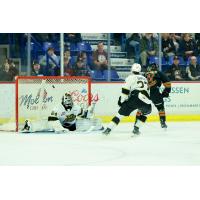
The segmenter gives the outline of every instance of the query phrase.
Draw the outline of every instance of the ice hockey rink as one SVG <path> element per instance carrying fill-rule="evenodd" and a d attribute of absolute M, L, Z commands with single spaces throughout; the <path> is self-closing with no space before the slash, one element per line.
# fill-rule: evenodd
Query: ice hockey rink
<path fill-rule="evenodd" d="M 58 165 L 75 166 L 84 165 L 88 166 L 99 165 L 177 165 L 200 165 L 200 133 L 199 135 L 200 126 L 200 122 L 169 122 L 167 131 L 162 130 L 158 122 L 154 123 L 147 123 L 142 129 L 142 135 L 131 137 L 132 125 L 131 123 L 122 123 L 108 136 L 103 135 L 99 132 L 54 134 L 52 133 L 41 133 L 21 134 L 5 132 L 0 132 L 0 165 Z"/>

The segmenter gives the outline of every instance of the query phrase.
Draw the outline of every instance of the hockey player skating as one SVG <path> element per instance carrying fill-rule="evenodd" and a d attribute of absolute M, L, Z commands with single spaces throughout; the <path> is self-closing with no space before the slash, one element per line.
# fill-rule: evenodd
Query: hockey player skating
<path fill-rule="evenodd" d="M 84 109 L 79 106 L 74 104 L 71 95 L 67 93 L 66 92 L 62 98 L 62 100 L 61 104 L 56 107 L 52 111 L 48 119 L 39 121 L 38 122 L 26 120 L 25 123 L 24 127 L 21 132 L 47 132 L 51 131 L 59 133 L 64 132 L 73 131 L 77 130 L 77 124 L 79 124 L 79 126 L 85 126 L 83 127 L 78 127 L 87 130 L 89 130 L 92 126 L 93 130 L 98 130 L 102 128 L 101 122 L 97 119 L 92 119 L 93 114 L 94 110 L 94 104 L 87 109 Z M 78 123 L 77 117 L 81 117 L 82 118 L 81 123 Z"/>
<path fill-rule="evenodd" d="M 149 95 L 147 80 L 144 76 L 140 74 L 141 70 L 141 65 L 136 63 L 132 65 L 131 72 L 132 74 L 127 77 L 125 81 L 125 85 L 122 88 L 122 92 L 120 98 L 119 96 L 118 104 L 120 108 L 117 114 L 112 120 L 109 124 L 105 131 L 103 131 L 103 134 L 109 134 L 113 128 L 117 126 L 122 118 L 125 116 L 129 116 L 134 110 L 138 109 L 141 113 L 141 115 L 139 116 L 137 121 L 134 126 L 133 133 L 136 134 L 140 134 L 139 129 L 141 125 L 145 122 L 147 118 L 146 115 L 150 114 L 151 112 L 151 101 Z"/>
<path fill-rule="evenodd" d="M 150 90 L 150 98 L 155 106 L 157 108 L 160 120 L 161 126 L 163 128 L 167 128 L 166 121 L 166 116 L 165 111 L 164 102 L 163 98 L 165 98 L 169 97 L 169 93 L 171 92 L 171 83 L 168 77 L 162 72 L 158 70 L 158 66 L 154 63 L 153 62 L 147 69 L 146 75 L 148 82 Z M 140 117 L 141 113 L 139 112 L 137 112 L 136 121 L 141 118 Z M 162 84 L 164 87 L 164 89 L 161 94 L 160 92 L 160 88 Z"/>

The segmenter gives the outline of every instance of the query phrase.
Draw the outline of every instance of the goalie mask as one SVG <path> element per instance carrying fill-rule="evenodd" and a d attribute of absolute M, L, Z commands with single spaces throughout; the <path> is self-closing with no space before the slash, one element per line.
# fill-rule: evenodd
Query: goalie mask
<path fill-rule="evenodd" d="M 69 93 L 65 93 L 63 97 L 62 98 L 62 105 L 67 109 L 68 108 L 72 108 L 73 106 L 73 101 L 71 95 Z"/>

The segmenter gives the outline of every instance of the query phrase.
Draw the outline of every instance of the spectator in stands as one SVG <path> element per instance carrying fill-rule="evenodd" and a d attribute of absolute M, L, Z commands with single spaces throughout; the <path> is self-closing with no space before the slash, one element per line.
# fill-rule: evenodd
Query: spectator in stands
<path fill-rule="evenodd" d="M 71 56 L 69 49 L 68 51 L 67 49 L 64 53 L 64 66 L 66 66 L 70 64 Z"/>
<path fill-rule="evenodd" d="M 19 71 L 16 67 L 14 61 L 10 59 L 8 59 L 8 63 L 10 67 L 9 71 L 10 71 L 12 77 L 14 77 L 18 75 L 19 75 Z M 14 79 L 13 78 L 13 80 L 14 80 Z"/>
<path fill-rule="evenodd" d="M 173 41 L 174 45 L 176 49 L 176 51 L 178 51 L 181 39 L 181 33 L 170 33 L 170 36 Z"/>
<path fill-rule="evenodd" d="M 190 56 L 195 56 L 196 54 L 196 45 L 194 39 L 192 39 L 189 33 L 184 33 L 182 37 L 184 38 L 181 40 L 180 47 L 180 52 L 183 57 L 186 62 Z"/>
<path fill-rule="evenodd" d="M 184 79 L 185 73 L 181 68 L 179 64 L 179 58 L 178 56 L 174 56 L 173 60 L 173 64 L 171 65 L 170 69 L 166 71 L 166 75 L 169 76 L 170 80 L 175 81 L 185 80 Z"/>
<path fill-rule="evenodd" d="M 159 38 L 159 34 L 158 33 L 152 33 L 152 37 L 158 41 Z M 140 33 L 142 39 L 142 37 L 144 37 L 146 35 L 146 33 Z M 147 34 L 148 34 L 148 33 Z"/>
<path fill-rule="evenodd" d="M 147 66 L 147 60 L 149 56 L 156 56 L 158 53 L 158 43 L 155 37 L 154 38 L 152 33 L 144 33 L 146 34 L 142 37 L 140 45 L 141 50 L 141 54 L 140 54 L 142 66 L 145 67 Z"/>
<path fill-rule="evenodd" d="M 102 71 L 107 69 L 108 67 L 108 57 L 107 53 L 104 49 L 104 45 L 103 42 L 98 43 L 98 47 L 97 45 L 98 49 L 97 50 L 93 52 L 93 62 L 96 70 L 100 70 Z"/>
<path fill-rule="evenodd" d="M 81 59 L 85 66 L 88 66 L 87 60 L 87 56 L 86 52 L 80 52 L 79 56 L 78 54 L 78 59 Z"/>
<path fill-rule="evenodd" d="M 65 41 L 71 43 L 77 43 L 82 42 L 81 34 L 79 33 L 67 33 L 63 36 L 65 37 Z"/>
<path fill-rule="evenodd" d="M 65 33 L 64 35 L 65 47 L 73 49 L 76 49 L 77 48 L 77 44 L 81 42 L 82 42 L 82 38 L 80 33 Z"/>
<path fill-rule="evenodd" d="M 1 69 L 0 70 L 0 80 L 3 81 L 14 81 L 15 76 L 19 75 L 18 74 L 18 71 L 15 66 L 13 62 L 11 60 L 7 59 L 6 60 L 3 65 Z"/>
<path fill-rule="evenodd" d="M 123 44 L 123 38 L 125 38 L 125 33 L 113 33 L 114 45 L 118 46 L 119 44 L 122 48 Z"/>
<path fill-rule="evenodd" d="M 77 60 L 74 70 L 74 75 L 77 76 L 90 76 L 90 70 L 88 66 L 87 65 L 86 59 L 87 59 L 86 53 L 82 52 L 77 58 Z"/>
<path fill-rule="evenodd" d="M 57 71 L 59 64 L 59 60 L 54 51 L 54 48 L 50 47 L 49 47 L 47 51 L 47 54 L 41 58 L 39 62 L 42 67 L 48 67 L 47 70 L 48 68 L 47 72 L 47 75 L 57 75 Z"/>
<path fill-rule="evenodd" d="M 178 43 L 181 39 L 181 33 L 170 33 L 170 37 L 173 39 L 175 39 Z"/>
<path fill-rule="evenodd" d="M 34 60 L 32 64 L 32 68 L 31 75 L 34 76 L 43 76 L 43 72 L 41 67 L 38 61 Z"/>
<path fill-rule="evenodd" d="M 51 38 L 51 34 L 49 33 L 32 33 L 32 35 L 36 41 L 40 43 L 41 44 L 44 42 L 52 42 Z"/>
<path fill-rule="evenodd" d="M 200 52 L 200 33 L 195 33 L 195 38 L 197 50 L 197 53 L 199 56 Z"/>
<path fill-rule="evenodd" d="M 130 34 L 126 34 L 127 39 L 126 41 L 126 45 L 127 55 L 129 59 L 132 58 L 134 58 L 136 63 L 140 62 L 139 61 L 140 55 L 140 34 L 138 33 L 132 33 Z"/>
<path fill-rule="evenodd" d="M 200 80 L 200 66 L 198 65 L 197 64 L 197 58 L 194 56 L 193 55 L 190 59 L 190 63 L 188 67 L 186 68 L 186 72 L 187 74 L 189 79 L 192 80 Z"/>
<path fill-rule="evenodd" d="M 71 58 L 69 49 L 68 51 L 67 49 L 64 53 L 64 72 L 65 76 L 72 76 L 73 74 L 73 68 L 71 62 Z"/>
<path fill-rule="evenodd" d="M 162 33 L 162 49 L 163 57 L 168 61 L 170 56 L 174 56 L 175 54 L 175 46 L 172 39 L 170 37 L 169 33 Z"/>

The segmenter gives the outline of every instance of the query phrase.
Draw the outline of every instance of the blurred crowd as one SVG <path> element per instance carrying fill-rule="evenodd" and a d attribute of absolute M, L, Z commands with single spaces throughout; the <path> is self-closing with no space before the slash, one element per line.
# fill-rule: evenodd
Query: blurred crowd
<path fill-rule="evenodd" d="M 170 57 L 174 55 L 181 56 L 186 60 L 191 56 L 196 56 L 200 54 L 200 33 L 193 33 L 195 34 L 187 33 L 162 33 L 161 36 L 162 54 L 166 60 Z M 130 58 L 135 58 L 138 62 L 140 57 L 141 61 L 141 62 L 143 66 L 145 66 L 147 62 L 147 57 L 150 56 L 158 56 L 158 34 L 154 33 L 142 33 L 144 34 L 137 33 L 129 34 L 126 34 L 126 46 L 129 59 Z"/>
<path fill-rule="evenodd" d="M 104 44 L 100 41 L 97 46 L 97 49 L 93 52 L 91 60 L 88 59 L 88 56 L 86 52 L 82 51 L 78 52 L 76 56 L 71 56 L 71 53 L 67 46 L 64 52 L 64 75 L 67 76 L 91 76 L 92 70 L 97 70 L 102 72 L 103 71 L 108 69 L 108 55 L 106 51 L 104 49 Z M 42 75 L 49 75 L 56 76 L 60 75 L 60 66 L 59 68 L 60 63 L 59 56 L 56 55 L 55 52 L 54 48 L 50 47 L 47 50 L 47 54 L 43 56 L 38 60 L 34 60 L 32 66 L 32 70 L 31 75 L 35 76 Z M 48 69 L 46 68 L 47 64 L 47 59 L 48 61 Z"/>
<path fill-rule="evenodd" d="M 200 80 L 200 33 L 196 33 L 192 34 L 188 33 L 161 33 L 161 41 L 162 71 L 168 75 L 172 81 L 189 80 Z M 65 36 L 64 65 L 64 76 L 92 76 L 94 71 L 103 74 L 108 68 L 108 54 L 105 49 L 103 42 L 99 42 L 96 46 L 96 50 L 92 51 L 91 55 L 84 51 L 78 51 L 75 55 L 71 55 L 72 53 L 70 46 L 78 44 L 82 42 L 81 33 L 67 33 Z M 134 62 L 140 63 L 145 71 L 149 64 L 156 61 L 155 60 L 159 55 L 159 35 L 156 33 L 123 33 L 121 34 L 113 34 L 115 42 L 114 44 L 121 45 L 125 49 L 121 48 L 127 53 L 127 59 L 134 59 Z M 32 76 L 56 76 L 60 75 L 60 53 L 53 46 L 49 46 L 43 55 L 37 58 L 32 60 L 31 73 Z M 11 58 L 4 60 L 0 70 L 0 81 L 14 81 L 15 76 L 19 75 L 19 72 Z M 37 41 L 41 43 L 48 42 L 57 42 L 59 34 L 32 34 Z M 120 37 L 125 37 L 124 44 L 122 44 Z M 116 71 L 113 67 L 112 70 Z"/>
<path fill-rule="evenodd" d="M 195 34 L 187 33 L 161 33 L 161 44 L 162 70 L 171 78 L 169 79 L 178 81 L 183 80 L 200 80 L 200 69 L 199 65 L 200 59 L 199 60 L 200 50 L 200 33 L 193 33 Z M 152 33 L 146 33 L 142 34 L 136 33 L 131 34 L 126 34 L 127 39 L 126 42 L 126 50 L 129 58 L 134 58 L 135 61 L 141 63 L 144 71 L 146 69 L 151 59 L 159 56 L 159 49 L 158 34 Z M 166 70 L 163 68 L 166 67 Z"/>

